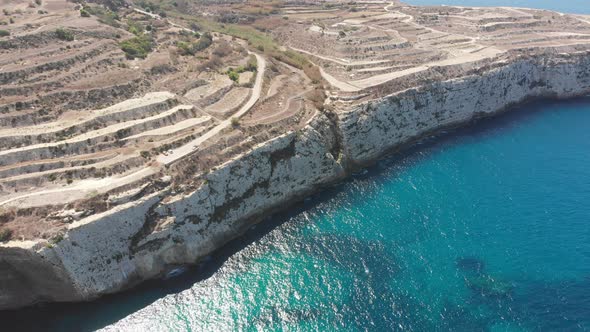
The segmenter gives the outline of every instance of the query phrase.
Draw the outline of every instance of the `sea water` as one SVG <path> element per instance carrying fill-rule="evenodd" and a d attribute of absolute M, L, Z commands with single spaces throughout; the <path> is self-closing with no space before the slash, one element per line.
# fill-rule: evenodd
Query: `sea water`
<path fill-rule="evenodd" d="M 586 14 L 590 14 L 590 1 L 586 0 L 406 0 L 403 2 L 415 5 L 447 5 L 481 7 L 488 6 L 504 6 L 545 9 L 567 13 Z"/>

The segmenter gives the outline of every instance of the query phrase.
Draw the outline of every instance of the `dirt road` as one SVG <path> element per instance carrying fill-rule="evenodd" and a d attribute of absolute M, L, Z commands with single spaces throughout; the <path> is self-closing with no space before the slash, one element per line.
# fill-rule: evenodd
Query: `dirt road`
<path fill-rule="evenodd" d="M 157 161 L 164 165 L 169 165 L 182 158 L 194 152 L 202 143 L 221 132 L 223 130 L 232 125 L 232 118 L 240 118 L 250 110 L 258 100 L 261 94 L 264 73 L 266 66 L 266 62 L 263 57 L 255 53 L 253 53 L 257 60 L 257 71 L 256 78 L 252 92 L 252 93 L 248 102 L 229 118 L 220 123 L 208 132 L 192 141 L 182 146 L 172 150 L 172 153 L 168 153 L 168 155 L 162 155 L 158 156 Z"/>

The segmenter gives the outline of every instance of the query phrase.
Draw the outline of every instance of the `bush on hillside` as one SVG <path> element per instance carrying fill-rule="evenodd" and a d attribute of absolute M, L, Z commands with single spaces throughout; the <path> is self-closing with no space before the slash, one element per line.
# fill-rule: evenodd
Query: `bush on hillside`
<path fill-rule="evenodd" d="M 63 28 L 57 28 L 55 32 L 58 39 L 66 41 L 73 41 L 75 37 L 74 36 L 73 32 Z"/>
<path fill-rule="evenodd" d="M 227 72 L 227 73 L 230 79 L 235 82 L 238 82 L 240 74 L 236 72 L 231 69 Z"/>
<path fill-rule="evenodd" d="M 179 49 L 181 55 L 194 55 L 198 52 L 203 50 L 209 47 L 212 43 L 212 37 L 210 33 L 206 33 L 201 36 L 198 41 L 194 42 L 179 41 L 176 45 Z"/>
<path fill-rule="evenodd" d="M 0 37 L 5 37 L 10 35 L 10 32 L 6 30 L 0 30 Z"/>
<path fill-rule="evenodd" d="M 145 36 L 140 36 L 129 39 L 122 42 L 120 44 L 121 49 L 125 52 L 127 58 L 130 59 L 140 58 L 142 59 L 146 58 L 148 54 L 152 51 L 153 42 L 151 38 L 144 35 Z"/>

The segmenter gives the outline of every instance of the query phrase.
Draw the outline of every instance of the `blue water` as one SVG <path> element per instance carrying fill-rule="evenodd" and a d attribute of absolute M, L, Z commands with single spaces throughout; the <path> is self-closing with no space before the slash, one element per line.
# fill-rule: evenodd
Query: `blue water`
<path fill-rule="evenodd" d="M 590 14 L 590 0 L 565 0 L 561 1 L 557 0 L 404 0 L 404 2 L 415 5 L 446 5 L 469 6 L 506 6 L 532 8 L 538 8 L 552 10 L 567 13 Z"/>

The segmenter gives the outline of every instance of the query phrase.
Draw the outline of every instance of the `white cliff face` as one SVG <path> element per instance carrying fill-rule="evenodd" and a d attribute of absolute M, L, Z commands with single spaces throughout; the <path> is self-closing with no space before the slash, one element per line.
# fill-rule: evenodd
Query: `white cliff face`
<path fill-rule="evenodd" d="M 289 133 L 271 140 L 201 176 L 202 184 L 193 193 L 176 193 L 167 188 L 138 200 L 121 205 L 106 212 L 85 218 L 71 225 L 64 239 L 50 248 L 39 245 L 26 247 L 14 243 L 0 247 L 0 287 L 8 287 L 0 291 L 0 309 L 18 307 L 38 301 L 66 301 L 90 299 L 103 294 L 115 292 L 141 281 L 161 275 L 170 265 L 193 263 L 242 233 L 252 221 L 258 220 L 266 214 L 344 177 L 348 171 L 339 163 L 340 159 L 363 165 L 400 146 L 439 128 L 468 121 L 474 117 L 493 113 L 532 97 L 569 97 L 590 93 L 590 54 L 583 53 L 574 55 L 554 55 L 549 59 L 524 59 L 500 66 L 488 72 L 405 91 L 358 105 L 339 114 L 338 127 L 321 114 L 298 133 Z M 36 276 L 38 267 L 46 276 L 41 279 Z"/>
<path fill-rule="evenodd" d="M 369 101 L 358 105 L 340 115 L 342 142 L 346 157 L 354 163 L 362 165 L 375 159 L 395 148 L 434 130 L 468 121 L 474 118 L 503 110 L 509 106 L 531 98 L 542 97 L 553 97 L 566 98 L 590 93 L 590 56 L 586 53 L 571 55 L 558 55 L 548 59 L 537 59 L 519 60 L 485 73 L 437 83 L 396 93 L 381 99 Z"/>
<path fill-rule="evenodd" d="M 319 116 L 300 132 L 286 134 L 258 146 L 248 153 L 226 163 L 203 177 L 203 184 L 191 194 L 174 194 L 168 189 L 117 207 L 104 213 L 85 218 L 71 225 L 64 239 L 50 248 L 44 247 L 36 252 L 29 252 L 40 260 L 50 260 L 68 278 L 62 278 L 65 285 L 69 287 L 67 298 L 59 293 L 47 295 L 44 299 L 54 301 L 77 299 L 90 299 L 102 294 L 115 292 L 135 283 L 162 274 L 169 265 L 196 262 L 245 230 L 248 222 L 309 193 L 344 176 L 344 170 L 332 154 L 336 140 L 325 116 Z M 11 297 L 4 301 L 0 296 L 0 308 L 13 307 Z"/>

